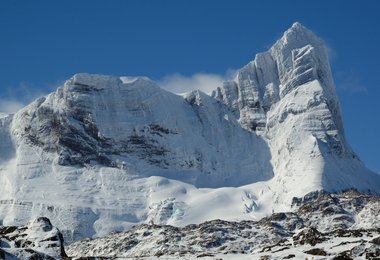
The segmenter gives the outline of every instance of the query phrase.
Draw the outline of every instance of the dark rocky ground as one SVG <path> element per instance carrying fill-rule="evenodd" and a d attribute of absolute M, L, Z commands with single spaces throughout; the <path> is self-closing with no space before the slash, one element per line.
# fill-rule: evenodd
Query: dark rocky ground
<path fill-rule="evenodd" d="M 304 259 L 309 256 L 318 259 L 380 259 L 380 228 L 379 217 L 380 201 L 379 197 L 360 193 L 354 190 L 334 194 L 321 191 L 310 193 L 302 198 L 294 198 L 293 203 L 294 212 L 276 213 L 259 221 L 250 221 L 232 222 L 220 220 L 215 220 L 196 225 L 190 225 L 183 227 L 176 227 L 165 225 L 139 225 L 124 233 L 113 234 L 103 238 L 79 241 L 68 246 L 68 255 L 75 256 L 130 257 L 139 257 L 160 256 L 177 258 L 216 257 L 225 256 L 229 258 L 233 255 L 244 255 L 265 259 Z"/>
<path fill-rule="evenodd" d="M 43 259 L 49 259 L 66 258 L 67 256 L 64 249 L 63 242 L 63 237 L 59 230 L 51 225 L 49 218 L 40 217 L 28 225 L 19 227 L 13 226 L 0 227 L 0 259 L 28 259 L 32 260 Z"/>

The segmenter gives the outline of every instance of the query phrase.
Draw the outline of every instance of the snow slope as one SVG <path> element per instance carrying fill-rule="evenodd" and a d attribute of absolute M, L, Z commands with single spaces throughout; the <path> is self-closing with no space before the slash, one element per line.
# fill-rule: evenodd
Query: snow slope
<path fill-rule="evenodd" d="M 236 78 L 223 84 L 210 96 L 196 90 L 181 97 L 167 92 L 145 77 L 118 77 L 84 74 L 76 74 L 56 91 L 35 101 L 12 116 L 1 116 L 0 122 L 0 176 L 0 185 L 4 191 L 0 195 L 0 221 L 5 225 L 21 225 L 38 216 L 46 216 L 61 230 L 68 242 L 85 237 L 100 236 L 115 231 L 127 230 L 135 223 L 166 223 L 174 225 L 184 225 L 219 218 L 228 220 L 259 219 L 275 211 L 289 211 L 293 197 L 300 197 L 314 190 L 336 191 L 352 188 L 365 192 L 380 193 L 380 177 L 366 169 L 345 140 L 342 120 L 326 51 L 322 41 L 299 23 L 295 23 L 268 52 L 258 54 L 254 60 L 237 72 Z"/>

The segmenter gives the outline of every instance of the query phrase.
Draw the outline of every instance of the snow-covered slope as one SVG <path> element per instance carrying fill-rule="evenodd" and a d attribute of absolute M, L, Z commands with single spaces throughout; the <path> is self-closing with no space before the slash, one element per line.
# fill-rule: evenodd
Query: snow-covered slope
<path fill-rule="evenodd" d="M 334 191 L 355 188 L 361 191 L 380 193 L 380 177 L 366 169 L 345 140 L 339 105 L 325 48 L 322 41 L 299 23 L 295 23 L 268 52 L 258 54 L 254 60 L 240 70 L 234 80 L 226 82 L 210 96 L 198 91 L 180 96 L 167 92 L 145 77 L 117 77 L 83 74 L 76 74 L 55 92 L 37 100 L 13 115 L 0 117 L 0 171 L 0 185 L 4 191 L 0 195 L 0 221 L 5 225 L 21 225 L 38 216 L 47 216 L 63 233 L 67 242 L 86 237 L 97 236 L 128 229 L 131 225 L 144 222 L 164 223 L 182 225 L 220 218 L 228 220 L 258 219 L 275 211 L 289 211 L 293 197 L 300 197 L 311 191 L 320 190 Z"/>

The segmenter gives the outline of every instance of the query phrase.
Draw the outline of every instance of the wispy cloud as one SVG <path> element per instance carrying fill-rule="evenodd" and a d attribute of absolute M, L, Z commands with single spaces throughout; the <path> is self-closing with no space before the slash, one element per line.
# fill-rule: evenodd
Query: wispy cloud
<path fill-rule="evenodd" d="M 352 94 L 368 94 L 368 88 L 359 82 L 357 81 L 348 81 L 341 84 L 339 84 L 338 89 L 339 89 L 350 92 Z"/>
<path fill-rule="evenodd" d="M 17 100 L 14 100 L 0 99 L 0 112 L 6 113 L 7 114 L 14 113 L 16 112 L 25 106 L 25 104 Z"/>
<path fill-rule="evenodd" d="M 325 45 L 325 47 L 327 51 L 328 57 L 330 61 L 330 62 L 334 62 L 337 59 L 338 55 L 337 51 L 328 43 L 325 41 L 323 41 Z"/>
<path fill-rule="evenodd" d="M 219 86 L 225 81 L 233 78 L 235 71 L 231 69 L 229 70 L 223 75 L 208 73 L 197 73 L 193 75 L 189 76 L 185 76 L 177 73 L 168 75 L 159 80 L 158 81 L 158 85 L 162 88 L 168 91 L 178 94 L 189 92 L 193 90 L 200 90 L 208 94 L 209 94 Z"/>
<path fill-rule="evenodd" d="M 348 71 L 341 71 L 336 73 L 336 86 L 338 91 L 343 91 L 347 92 L 351 94 L 368 94 L 369 90 L 368 89 L 363 83 L 358 75 L 360 74 L 358 73 L 357 73 L 353 70 L 352 69 Z"/>
<path fill-rule="evenodd" d="M 5 90 L 0 97 L 0 112 L 7 113 L 14 113 L 16 112 L 38 98 L 46 95 L 55 89 L 62 83 L 52 84 L 47 84 L 42 87 L 37 87 L 32 84 L 22 81 L 17 86 L 5 88 Z"/>

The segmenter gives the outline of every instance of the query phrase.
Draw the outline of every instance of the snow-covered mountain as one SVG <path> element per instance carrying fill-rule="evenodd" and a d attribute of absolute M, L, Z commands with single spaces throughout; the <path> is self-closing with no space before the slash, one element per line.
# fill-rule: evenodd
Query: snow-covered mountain
<path fill-rule="evenodd" d="M 38 216 L 46 216 L 62 231 L 66 241 L 70 242 L 84 237 L 101 236 L 114 231 L 128 230 L 135 223 L 155 223 L 183 225 L 220 218 L 226 220 L 259 219 L 273 212 L 291 210 L 292 199 L 316 190 L 337 191 L 353 188 L 363 192 L 380 193 L 380 176 L 368 170 L 345 141 L 342 119 L 326 50 L 322 41 L 299 23 L 295 23 L 267 52 L 258 54 L 254 60 L 237 72 L 236 79 L 224 83 L 209 96 L 197 90 L 182 96 L 165 91 L 146 77 L 117 77 L 83 74 L 76 74 L 56 91 L 35 101 L 15 114 L 0 117 L 0 207 L 0 225 L 23 225 Z"/>

